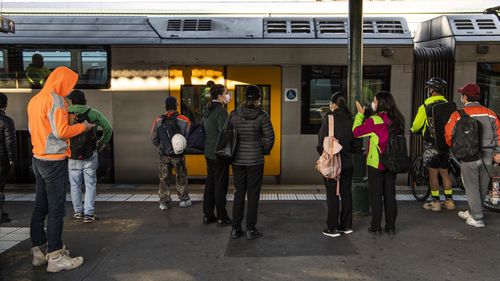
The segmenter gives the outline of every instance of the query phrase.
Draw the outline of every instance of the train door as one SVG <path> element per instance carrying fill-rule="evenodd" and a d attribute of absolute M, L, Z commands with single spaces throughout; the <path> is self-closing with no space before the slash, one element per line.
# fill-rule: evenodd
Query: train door
<path fill-rule="evenodd" d="M 173 66 L 169 68 L 169 91 L 170 95 L 174 96 L 178 99 L 180 107 L 180 113 L 188 117 L 192 124 L 197 123 L 201 121 L 203 108 L 210 99 L 207 90 L 206 83 L 211 80 L 218 84 L 225 84 L 224 75 L 224 71 L 222 66 Z M 206 176 L 206 164 L 204 154 L 194 154 L 186 155 L 187 170 L 190 176 Z"/>
<path fill-rule="evenodd" d="M 207 92 L 206 83 L 211 80 L 218 84 L 224 84 L 233 97 L 227 107 L 229 112 L 244 102 L 244 92 L 246 85 L 254 84 L 259 86 L 262 91 L 262 104 L 265 110 L 270 116 L 274 129 L 276 137 L 274 147 L 270 155 L 266 156 L 266 160 L 264 176 L 280 176 L 281 129 L 281 67 L 224 66 L 173 66 L 169 68 L 169 85 L 170 95 L 174 96 L 179 100 L 180 106 L 180 112 L 188 117 L 193 124 L 201 121 L 203 108 L 210 99 Z M 195 155 L 191 154 L 186 156 L 188 172 L 189 176 L 206 176 L 206 164 L 203 154 Z"/>
<path fill-rule="evenodd" d="M 262 101 L 263 109 L 269 114 L 275 133 L 275 143 L 270 155 L 266 155 L 264 176 L 280 176 L 281 158 L 281 68 L 276 66 L 227 66 L 227 72 L 226 83 L 228 90 L 233 93 L 232 103 L 229 104 L 230 111 L 243 103 L 245 99 L 244 91 L 246 86 L 251 84 L 258 85 L 262 93 Z"/>

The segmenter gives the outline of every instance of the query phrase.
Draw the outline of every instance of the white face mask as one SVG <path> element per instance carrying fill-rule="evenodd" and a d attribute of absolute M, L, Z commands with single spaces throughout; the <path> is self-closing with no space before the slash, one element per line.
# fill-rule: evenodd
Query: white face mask
<path fill-rule="evenodd" d="M 230 94 L 226 94 L 225 97 L 226 104 L 230 102 L 229 101 L 231 100 L 231 95 Z"/>
<path fill-rule="evenodd" d="M 372 107 L 373 112 L 376 112 L 377 107 L 374 101 L 373 103 L 372 101 L 371 105 L 371 109 Z"/>

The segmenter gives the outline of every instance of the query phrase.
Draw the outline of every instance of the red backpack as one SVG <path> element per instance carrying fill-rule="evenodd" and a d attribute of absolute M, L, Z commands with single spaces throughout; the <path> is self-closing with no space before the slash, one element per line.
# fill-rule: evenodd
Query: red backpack
<path fill-rule="evenodd" d="M 319 159 L 316 163 L 315 169 L 322 174 L 322 176 L 328 179 L 333 179 L 337 181 L 337 195 L 340 195 L 339 188 L 340 177 L 342 168 L 340 152 L 342 148 L 342 146 L 339 142 L 334 136 L 334 119 L 333 115 L 329 115 L 329 131 L 328 136 L 324 138 L 323 145 L 323 152 Z"/>

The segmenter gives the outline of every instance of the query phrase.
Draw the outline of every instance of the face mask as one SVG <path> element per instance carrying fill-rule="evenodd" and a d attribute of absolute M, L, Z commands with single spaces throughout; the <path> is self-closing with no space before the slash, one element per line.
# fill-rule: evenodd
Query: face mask
<path fill-rule="evenodd" d="M 225 97 L 226 104 L 229 103 L 229 102 L 231 98 L 230 94 L 226 94 Z"/>
<path fill-rule="evenodd" d="M 372 107 L 373 112 L 376 112 L 377 107 L 374 101 L 373 103 L 372 101 L 371 105 L 371 109 Z"/>

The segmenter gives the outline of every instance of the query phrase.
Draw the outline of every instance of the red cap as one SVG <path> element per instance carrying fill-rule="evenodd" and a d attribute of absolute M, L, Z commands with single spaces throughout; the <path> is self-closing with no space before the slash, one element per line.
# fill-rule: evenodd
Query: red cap
<path fill-rule="evenodd" d="M 480 95 L 480 87 L 476 84 L 471 83 L 465 85 L 461 88 L 458 89 L 458 92 L 463 94 L 467 96 L 475 97 L 479 97 Z"/>

